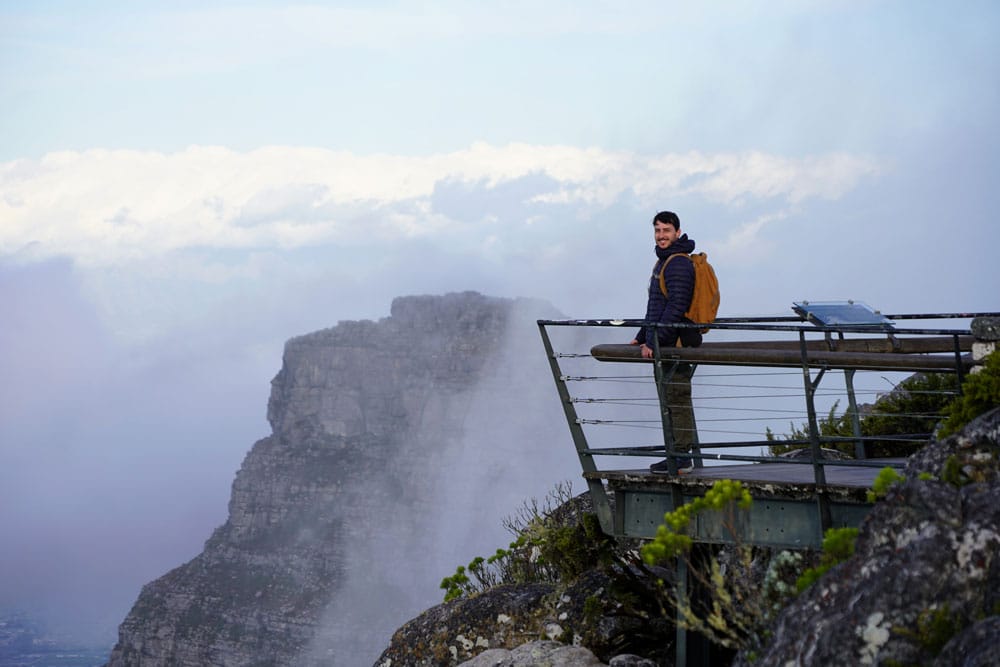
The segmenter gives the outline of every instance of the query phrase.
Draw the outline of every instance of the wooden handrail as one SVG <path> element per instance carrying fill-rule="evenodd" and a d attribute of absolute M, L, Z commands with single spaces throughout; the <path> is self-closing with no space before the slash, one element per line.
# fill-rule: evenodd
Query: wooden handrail
<path fill-rule="evenodd" d="M 847 369 L 953 372 L 957 370 L 955 355 L 934 355 L 912 352 L 876 352 L 829 350 L 825 341 L 812 341 L 807 346 L 807 364 L 812 367 Z M 662 358 L 666 360 L 719 365 L 759 365 L 789 367 L 802 367 L 803 360 L 798 341 L 790 341 L 777 345 L 746 344 L 737 342 L 705 344 L 697 348 L 669 348 L 661 350 Z M 652 359 L 642 358 L 639 346 L 624 344 L 600 344 L 591 348 L 590 352 L 593 358 L 599 361 L 612 362 L 652 363 Z M 960 359 L 962 370 L 970 368 L 974 363 L 969 355 L 962 355 Z M 839 344 L 849 341 L 835 341 Z"/>

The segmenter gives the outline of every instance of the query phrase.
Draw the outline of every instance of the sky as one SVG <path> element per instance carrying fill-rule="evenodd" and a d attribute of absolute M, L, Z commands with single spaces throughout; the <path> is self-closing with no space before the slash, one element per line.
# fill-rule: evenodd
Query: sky
<path fill-rule="evenodd" d="M 853 298 L 890 313 L 997 311 L 1000 144 L 1000 6 L 993 2 L 944 3 L 903 0 L 728 2 L 164 2 L 0 2 L 0 530 L 0 605 L 94 620 L 95 633 L 118 625 L 142 584 L 198 553 L 212 529 L 224 521 L 232 477 L 254 441 L 269 434 L 265 403 L 286 339 L 348 320 L 386 317 L 394 296 L 472 290 L 495 296 L 541 298 L 571 317 L 641 317 L 653 246 L 650 219 L 670 208 L 716 268 L 722 288 L 721 316 L 789 314 L 792 301 Z"/>

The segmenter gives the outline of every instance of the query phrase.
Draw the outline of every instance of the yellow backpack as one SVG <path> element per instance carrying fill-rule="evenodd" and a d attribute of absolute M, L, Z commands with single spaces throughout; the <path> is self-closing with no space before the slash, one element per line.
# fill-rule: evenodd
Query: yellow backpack
<path fill-rule="evenodd" d="M 690 306 L 684 316 L 693 322 L 699 324 L 711 324 L 716 318 L 721 299 L 718 280 L 713 267 L 708 261 L 705 253 L 688 254 L 684 253 L 676 253 L 671 255 L 664 261 L 658 276 L 660 289 L 666 298 L 667 292 L 664 275 L 665 268 L 669 261 L 678 256 L 685 256 L 692 262 L 694 269 L 694 287 Z M 704 328 L 701 333 L 708 332 Z"/>

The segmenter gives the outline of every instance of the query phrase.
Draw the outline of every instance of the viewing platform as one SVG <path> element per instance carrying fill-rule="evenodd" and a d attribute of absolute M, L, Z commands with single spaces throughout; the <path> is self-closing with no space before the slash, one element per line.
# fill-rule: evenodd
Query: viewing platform
<path fill-rule="evenodd" d="M 953 379 L 937 392 L 958 395 L 962 377 L 976 365 L 971 319 L 998 316 L 994 313 L 965 313 L 884 315 L 855 302 L 810 304 L 794 303 L 795 317 L 720 318 L 711 325 L 657 325 L 707 329 L 704 344 L 697 348 L 654 349 L 653 359 L 643 359 L 638 345 L 626 344 L 645 323 L 640 320 L 539 320 L 538 325 L 568 426 L 603 531 L 617 537 L 652 538 L 666 513 L 702 495 L 719 479 L 739 480 L 754 498 L 750 509 L 698 514 L 690 533 L 696 542 L 717 543 L 731 542 L 787 548 L 819 548 L 826 528 L 858 526 L 872 505 L 866 497 L 879 471 L 886 467 L 903 468 L 906 452 L 931 438 L 930 430 L 891 435 L 863 435 L 862 417 L 877 414 L 878 400 L 899 391 L 900 382 L 917 373 L 941 373 Z M 681 406 L 670 404 L 672 389 L 689 381 L 696 425 L 678 437 L 694 444 L 690 453 L 677 450 L 672 418 Z M 678 454 L 695 459 L 690 474 L 651 474 L 648 464 Z M 898 414 L 893 418 L 933 425 L 939 414 Z M 831 417 L 851 424 L 849 435 L 831 433 Z M 774 448 L 798 450 L 795 457 L 773 454 Z"/>

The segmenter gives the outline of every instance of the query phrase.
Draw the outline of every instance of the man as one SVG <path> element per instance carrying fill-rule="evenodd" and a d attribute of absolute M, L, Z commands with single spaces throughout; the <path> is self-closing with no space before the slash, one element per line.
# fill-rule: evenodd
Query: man
<path fill-rule="evenodd" d="M 692 262 L 686 257 L 676 257 L 668 262 L 673 255 L 693 253 L 696 243 L 682 232 L 678 215 L 669 211 L 661 211 L 653 219 L 656 260 L 649 285 L 645 320 L 653 324 L 692 323 L 684 315 L 690 307 L 694 286 L 695 275 Z M 691 377 L 694 369 L 688 364 L 679 364 L 667 386 L 667 400 L 676 452 L 689 452 L 695 437 L 695 424 L 691 398 Z M 654 356 L 654 336 L 658 336 L 660 350 L 673 347 L 679 344 L 685 347 L 698 347 L 703 340 L 698 328 L 659 328 L 647 326 L 639 330 L 632 344 L 640 346 L 642 357 L 648 359 Z M 679 473 L 689 472 L 694 468 L 691 457 L 677 456 L 675 460 Z M 669 462 L 664 460 L 649 466 L 653 473 L 669 473 Z M 661 291 L 659 277 L 662 270 L 667 294 Z"/>

